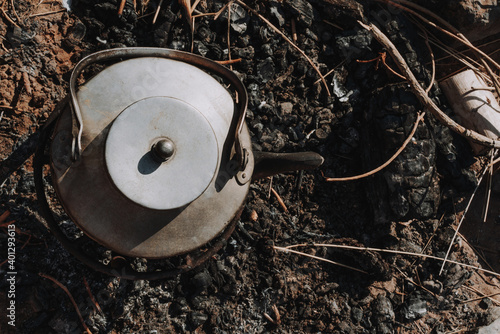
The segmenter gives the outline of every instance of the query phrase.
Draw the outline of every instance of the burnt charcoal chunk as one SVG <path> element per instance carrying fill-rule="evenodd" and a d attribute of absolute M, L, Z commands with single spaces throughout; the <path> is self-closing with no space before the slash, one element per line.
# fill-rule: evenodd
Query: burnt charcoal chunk
<path fill-rule="evenodd" d="M 201 326 L 208 320 L 208 316 L 205 314 L 198 312 L 193 312 L 188 315 L 188 324 L 193 330 Z"/>
<path fill-rule="evenodd" d="M 28 32 L 18 27 L 14 27 L 13 31 L 12 32 L 7 34 L 8 40 L 13 46 L 18 47 L 21 45 L 28 45 L 32 44 L 32 40 L 35 35 Z"/>
<path fill-rule="evenodd" d="M 304 0 L 290 0 L 285 2 L 286 8 L 296 17 L 298 22 L 308 27 L 311 26 L 313 19 L 313 7 L 308 1 Z"/>
<path fill-rule="evenodd" d="M 257 74 L 262 81 L 262 83 L 265 83 L 270 80 L 274 78 L 275 73 L 275 69 L 274 64 L 271 58 L 269 57 L 257 63 Z"/>

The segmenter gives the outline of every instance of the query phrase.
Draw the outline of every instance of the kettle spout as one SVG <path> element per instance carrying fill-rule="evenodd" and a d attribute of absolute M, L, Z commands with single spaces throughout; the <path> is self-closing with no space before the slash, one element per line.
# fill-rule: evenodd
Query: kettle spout
<path fill-rule="evenodd" d="M 259 152 L 254 152 L 255 165 L 252 179 L 257 179 L 266 177 L 281 173 L 302 170 L 314 169 L 322 165 L 324 158 L 317 153 L 313 152 L 283 153 Z"/>

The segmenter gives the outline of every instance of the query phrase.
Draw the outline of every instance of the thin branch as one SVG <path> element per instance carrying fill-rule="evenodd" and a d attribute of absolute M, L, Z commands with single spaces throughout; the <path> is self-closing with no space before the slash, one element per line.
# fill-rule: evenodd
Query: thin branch
<path fill-rule="evenodd" d="M 229 65 L 241 62 L 243 60 L 240 58 L 235 58 L 237 59 L 225 60 L 217 60 L 213 61 L 215 62 L 222 65 Z"/>
<path fill-rule="evenodd" d="M 30 19 L 32 17 L 37 17 L 50 15 L 60 13 L 68 11 L 66 9 L 62 9 L 60 10 L 59 10 L 47 12 L 42 13 L 34 14 L 29 15 Z"/>
<path fill-rule="evenodd" d="M 12 0 L 10 1 L 12 9 L 12 10 L 19 23 L 21 23 L 21 20 L 16 10 L 14 5 L 14 1 Z"/>
<path fill-rule="evenodd" d="M 426 14 L 435 19 L 443 25 L 449 30 L 439 27 L 438 25 L 412 10 L 390 0 L 379 0 L 395 7 L 400 8 L 414 15 L 420 19 L 427 24 L 435 28 L 449 36 L 461 42 L 482 56 L 486 59 L 498 69 L 500 69 L 500 65 L 489 56 L 481 50 L 476 47 L 457 29 L 449 23 L 437 15 L 433 12 L 423 7 L 406 0 L 394 0 L 396 1 L 418 10 Z"/>
<path fill-rule="evenodd" d="M 337 65 L 331 70 L 326 73 L 323 77 L 325 78 L 334 72 L 336 69 L 344 64 L 345 64 L 346 60 L 345 58 L 344 60 Z M 317 80 L 314 82 L 314 86 L 315 85 L 321 82 L 322 81 L 321 78 Z"/>
<path fill-rule="evenodd" d="M 499 294 L 500 294 L 500 291 L 498 292 L 487 295 L 475 288 L 464 285 L 464 287 L 480 295 L 481 297 L 476 298 L 463 301 L 460 303 L 467 303 L 475 301 L 485 299 L 483 298 L 487 298 L 489 299 L 497 305 L 500 305 L 500 301 L 497 300 L 492 298 L 491 297 L 495 296 Z"/>
<path fill-rule="evenodd" d="M 486 202 L 483 208 L 483 216 L 482 214 L 483 221 L 482 219 L 483 224 L 485 224 L 487 219 L 489 207 L 491 196 L 492 183 L 493 175 L 493 165 L 490 163 L 486 168 L 489 172 L 487 180 L 487 189 Z M 491 150 L 491 163 L 492 161 L 493 163 L 496 152 L 493 150 Z"/>
<path fill-rule="evenodd" d="M 414 256 L 442 261 L 445 259 L 439 257 L 417 253 L 402 251 L 393 250 L 387 249 L 383 249 L 368 247 L 350 246 L 346 245 L 328 244 L 314 243 L 312 244 L 300 244 L 292 245 L 285 247 L 273 246 L 273 248 L 281 251 L 288 251 L 292 252 L 292 248 L 312 246 L 317 247 L 323 247 L 344 249 L 362 251 L 373 251 L 377 252 L 394 254 Z M 482 268 L 451 260 L 448 260 L 448 262 L 454 264 L 468 268 L 473 269 L 499 277 L 500 277 L 500 274 L 493 271 L 487 270 Z"/>
<path fill-rule="evenodd" d="M 318 74 L 322 81 L 329 97 L 331 94 L 327 83 L 319 69 L 310 58 L 306 55 L 304 51 L 302 50 L 295 44 L 285 35 L 267 19 L 256 11 L 240 0 L 234 0 L 239 4 L 244 7 L 258 17 L 263 21 L 273 30 L 277 33 L 283 38 L 303 56 L 309 63 Z"/>
<path fill-rule="evenodd" d="M 396 159 L 406 147 L 413 137 L 420 123 L 423 119 L 426 113 L 422 113 L 417 115 L 417 120 L 416 120 L 412 130 L 402 145 L 392 157 L 380 166 L 370 171 L 363 174 L 349 177 L 336 178 L 330 177 L 325 177 L 325 181 L 330 182 L 349 181 L 356 180 L 373 175 L 386 167 Z"/>
<path fill-rule="evenodd" d="M 366 274 L 370 274 L 369 273 L 360 269 L 356 268 L 336 262 L 328 259 L 309 254 L 284 247 L 273 246 L 273 249 L 284 252 L 289 253 L 287 252 L 292 253 L 308 257 L 322 261 L 336 265 L 345 268 L 349 269 Z"/>
<path fill-rule="evenodd" d="M 69 297 L 72 303 L 85 330 L 87 334 L 92 334 L 88 327 L 84 321 L 79 309 L 73 297 L 67 288 L 61 283 L 54 278 L 48 275 L 39 272 L 39 276 L 46 278 L 50 280 L 60 287 Z"/>
<path fill-rule="evenodd" d="M 88 283 L 85 277 L 83 277 L 83 281 L 86 288 L 88 294 L 93 303 L 94 309 L 100 313 L 103 314 L 103 312 L 100 306 L 94 297 L 91 291 Z"/>
<path fill-rule="evenodd" d="M 7 20 L 9 22 L 18 28 L 20 28 L 19 25 L 14 22 L 8 15 L 4 9 L 2 5 L 2 9 L 1 7 L 0 9 L 4 16 Z"/>
<path fill-rule="evenodd" d="M 442 272 L 454 242 L 456 238 L 462 223 L 477 191 L 478 190 L 482 180 L 488 169 L 489 168 L 485 168 L 480 178 L 479 179 L 478 183 L 473 192 L 466 207 L 455 232 L 448 249 L 446 254 L 442 265 L 439 272 L 440 276 Z"/>
<path fill-rule="evenodd" d="M 276 198 L 278 202 L 285 212 L 288 212 L 288 209 L 284 202 L 280 196 L 275 189 L 271 187 L 270 189 L 273 194 Z"/>
<path fill-rule="evenodd" d="M 123 12 L 127 0 L 121 0 L 121 1 L 118 11 L 118 16 L 121 16 Z"/>
<path fill-rule="evenodd" d="M 457 123 L 442 111 L 440 109 L 425 92 L 409 68 L 404 59 L 394 45 L 382 31 L 372 23 L 367 24 L 357 21 L 360 25 L 372 33 L 376 40 L 386 48 L 401 71 L 405 76 L 413 92 L 424 106 L 431 111 L 434 116 L 442 123 L 459 134 L 471 140 L 487 147 L 491 147 L 500 148 L 500 141 L 494 140 L 462 126 Z"/>
<path fill-rule="evenodd" d="M 229 4 L 228 7 L 228 11 L 227 34 L 227 40 L 228 54 L 228 58 L 229 62 L 230 70 L 233 70 L 233 68 L 231 64 L 231 47 L 230 49 L 231 44 L 230 39 L 231 21 L 231 5 L 233 4 Z"/>
<path fill-rule="evenodd" d="M 424 30 L 425 38 L 425 43 L 427 47 L 431 58 L 432 70 L 432 74 L 431 79 L 429 85 L 425 91 L 427 95 L 429 93 L 433 86 L 434 85 L 436 72 L 435 59 L 434 54 L 430 45 L 429 42 L 428 34 L 426 30 Z"/>
<path fill-rule="evenodd" d="M 163 0 L 160 0 L 157 8 L 155 12 L 155 14 L 153 18 L 152 24 L 155 24 L 162 6 Z M 189 20 L 190 22 L 190 18 L 188 18 Z"/>

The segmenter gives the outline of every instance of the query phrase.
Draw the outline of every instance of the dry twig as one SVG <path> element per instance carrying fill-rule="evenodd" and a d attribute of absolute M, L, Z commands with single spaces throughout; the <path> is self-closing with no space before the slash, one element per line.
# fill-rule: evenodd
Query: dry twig
<path fill-rule="evenodd" d="M 54 278 L 48 275 L 41 273 L 39 273 L 40 276 L 46 278 L 50 280 L 60 287 L 69 297 L 72 303 L 85 330 L 87 334 L 92 334 L 85 322 L 77 305 L 73 297 L 67 288 L 61 283 Z"/>
<path fill-rule="evenodd" d="M 418 127 L 419 123 L 424 119 L 425 113 L 417 114 L 417 119 L 412 130 L 407 138 L 403 144 L 393 156 L 382 165 L 370 171 L 363 174 L 349 177 L 336 178 L 330 177 L 325 177 L 325 181 L 330 182 L 348 181 L 357 180 L 374 174 L 378 172 L 386 167 L 399 156 L 399 155 L 406 147 L 413 137 Z"/>
<path fill-rule="evenodd" d="M 273 246 L 273 249 L 284 252 L 288 252 L 308 257 L 322 261 L 329 263 L 345 268 L 349 269 L 366 274 L 368 274 L 368 272 L 362 270 L 354 267 L 343 264 L 324 258 L 309 254 L 291 249 L 289 248 L 296 246 L 303 246 L 301 245 L 292 245 L 294 246 L 283 247 Z"/>
<path fill-rule="evenodd" d="M 495 61 L 488 55 L 481 50 L 476 47 L 457 29 L 449 23 L 437 15 L 433 12 L 421 6 L 406 0 L 396 0 L 396 1 L 405 5 L 411 7 L 424 13 L 435 19 L 449 30 L 443 28 L 407 7 L 401 5 L 390 0 L 378 0 L 404 10 L 420 19 L 425 23 L 435 28 L 440 31 L 464 44 L 474 51 L 482 56 L 486 59 L 498 69 L 500 69 L 500 65 Z"/>
<path fill-rule="evenodd" d="M 368 247 L 364 247 L 344 245 L 330 244 L 313 243 L 311 244 L 300 244 L 292 245 L 284 247 L 273 246 L 274 249 L 285 252 L 287 251 L 294 252 L 291 248 L 312 246 L 317 247 L 324 247 L 344 249 L 362 251 L 373 251 L 377 252 L 394 254 L 414 256 L 442 261 L 445 259 L 436 256 L 410 252 L 393 250 L 389 249 L 383 249 Z M 500 274 L 493 271 L 488 270 L 475 266 L 451 260 L 446 260 L 450 263 L 476 270 L 493 275 L 500 278 Z M 306 255 L 311 257 L 313 256 L 305 253 L 299 252 L 302 255 Z M 318 259 L 322 260 L 324 258 L 314 257 Z"/>
<path fill-rule="evenodd" d="M 464 285 L 464 287 L 471 291 L 472 291 L 481 296 L 481 297 L 476 298 L 463 301 L 460 303 L 467 303 L 475 301 L 485 299 L 483 298 L 487 298 L 489 299 L 498 306 L 499 304 L 500 306 L 500 301 L 497 300 L 492 298 L 491 297 L 495 296 L 499 294 L 500 294 L 500 291 L 498 292 L 487 295 L 484 294 L 484 293 L 473 287 L 470 287 L 466 285 Z"/>
<path fill-rule="evenodd" d="M 284 202 L 280 196 L 275 189 L 271 187 L 272 188 L 270 188 L 273 194 L 276 198 L 278 202 L 285 212 L 288 212 L 288 210 Z"/>
<path fill-rule="evenodd" d="M 365 63 L 376 62 L 375 66 L 375 70 L 378 70 L 378 67 L 381 62 L 391 73 L 392 73 L 398 77 L 403 79 L 407 79 L 405 77 L 398 73 L 393 69 L 386 63 L 386 56 L 387 56 L 386 52 L 380 52 L 379 54 L 376 58 L 368 60 L 361 60 L 357 59 L 356 61 L 359 63 Z"/>
<path fill-rule="evenodd" d="M 156 10 L 155 13 L 152 23 L 153 24 L 155 24 L 161 8 L 163 1 L 164 0 L 160 0 L 160 1 Z M 190 27 L 191 25 L 191 20 L 192 22 L 190 15 L 188 19 L 190 23 Z"/>
<path fill-rule="evenodd" d="M 121 16 L 123 12 L 127 0 L 121 0 L 121 1 L 118 11 L 118 15 Z"/>
<path fill-rule="evenodd" d="M 37 17 L 50 15 L 59 13 L 66 12 L 66 9 L 63 9 L 59 10 L 47 12 L 34 14 L 29 15 L 30 19 L 32 17 Z"/>
<path fill-rule="evenodd" d="M 242 60 L 241 58 L 237 58 L 237 59 L 226 60 L 218 61 L 214 61 L 217 63 L 223 65 L 229 65 L 241 62 Z"/>
<path fill-rule="evenodd" d="M 94 309 L 98 312 L 102 314 L 103 314 L 102 310 L 100 306 L 94 297 L 91 291 L 87 281 L 85 277 L 83 277 L 83 281 L 86 288 L 88 294 L 93 303 Z"/>
<path fill-rule="evenodd" d="M 0 9 L 2 13 L 7 20 L 9 22 L 13 25 L 18 28 L 20 28 L 20 26 L 13 21 L 8 15 L 3 7 L 3 3 L 1 8 L 0 6 Z"/>
<path fill-rule="evenodd" d="M 18 15 L 14 5 L 14 1 L 12 0 L 10 1 L 12 9 L 12 10 L 19 23 L 21 23 L 21 19 L 20 19 L 19 15 Z"/>
<path fill-rule="evenodd" d="M 487 147 L 491 147 L 500 148 L 500 141 L 491 139 L 472 130 L 465 128 L 457 123 L 442 111 L 440 109 L 425 92 L 409 68 L 404 59 L 394 45 L 382 31 L 372 23 L 366 24 L 362 22 L 358 21 L 360 25 L 372 33 L 376 40 L 386 48 L 399 68 L 406 78 L 413 92 L 424 106 L 431 111 L 434 116 L 442 123 L 457 133 L 471 140 Z"/>
<path fill-rule="evenodd" d="M 480 185 L 482 180 L 488 169 L 489 168 L 485 168 L 485 169 L 480 177 L 478 181 L 478 183 L 474 190 L 464 211 L 461 218 L 459 223 L 456 229 L 447 251 L 443 262 L 439 272 L 439 275 L 441 275 L 452 247 L 456 238 L 463 221 L 473 200 L 476 193 L 479 188 Z"/>
<path fill-rule="evenodd" d="M 28 74 L 26 72 L 22 72 L 22 76 L 24 85 L 27 95 L 31 96 L 32 94 L 31 84 L 29 78 Z"/>

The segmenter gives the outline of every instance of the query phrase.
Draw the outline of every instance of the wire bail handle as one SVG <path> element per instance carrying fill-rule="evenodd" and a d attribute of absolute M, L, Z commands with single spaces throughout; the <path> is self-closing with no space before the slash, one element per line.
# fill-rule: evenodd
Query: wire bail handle
<path fill-rule="evenodd" d="M 180 61 L 187 63 L 207 71 L 212 74 L 216 74 L 227 80 L 233 85 L 238 97 L 237 106 L 238 119 L 234 135 L 235 158 L 239 166 L 240 170 L 244 169 L 248 161 L 248 151 L 241 145 L 240 135 L 245 119 L 248 101 L 248 96 L 244 86 L 235 73 L 223 66 L 209 59 L 191 53 L 163 48 L 137 47 L 131 47 L 129 48 L 118 48 L 99 51 L 83 58 L 75 67 L 71 75 L 69 84 L 70 94 L 70 106 L 78 124 L 74 124 L 72 132 L 72 160 L 76 161 L 81 158 L 82 146 L 81 144 L 84 127 L 81 112 L 76 93 L 77 87 L 77 79 L 86 67 L 96 63 L 119 58 L 127 59 L 145 57 L 157 57 Z"/>

